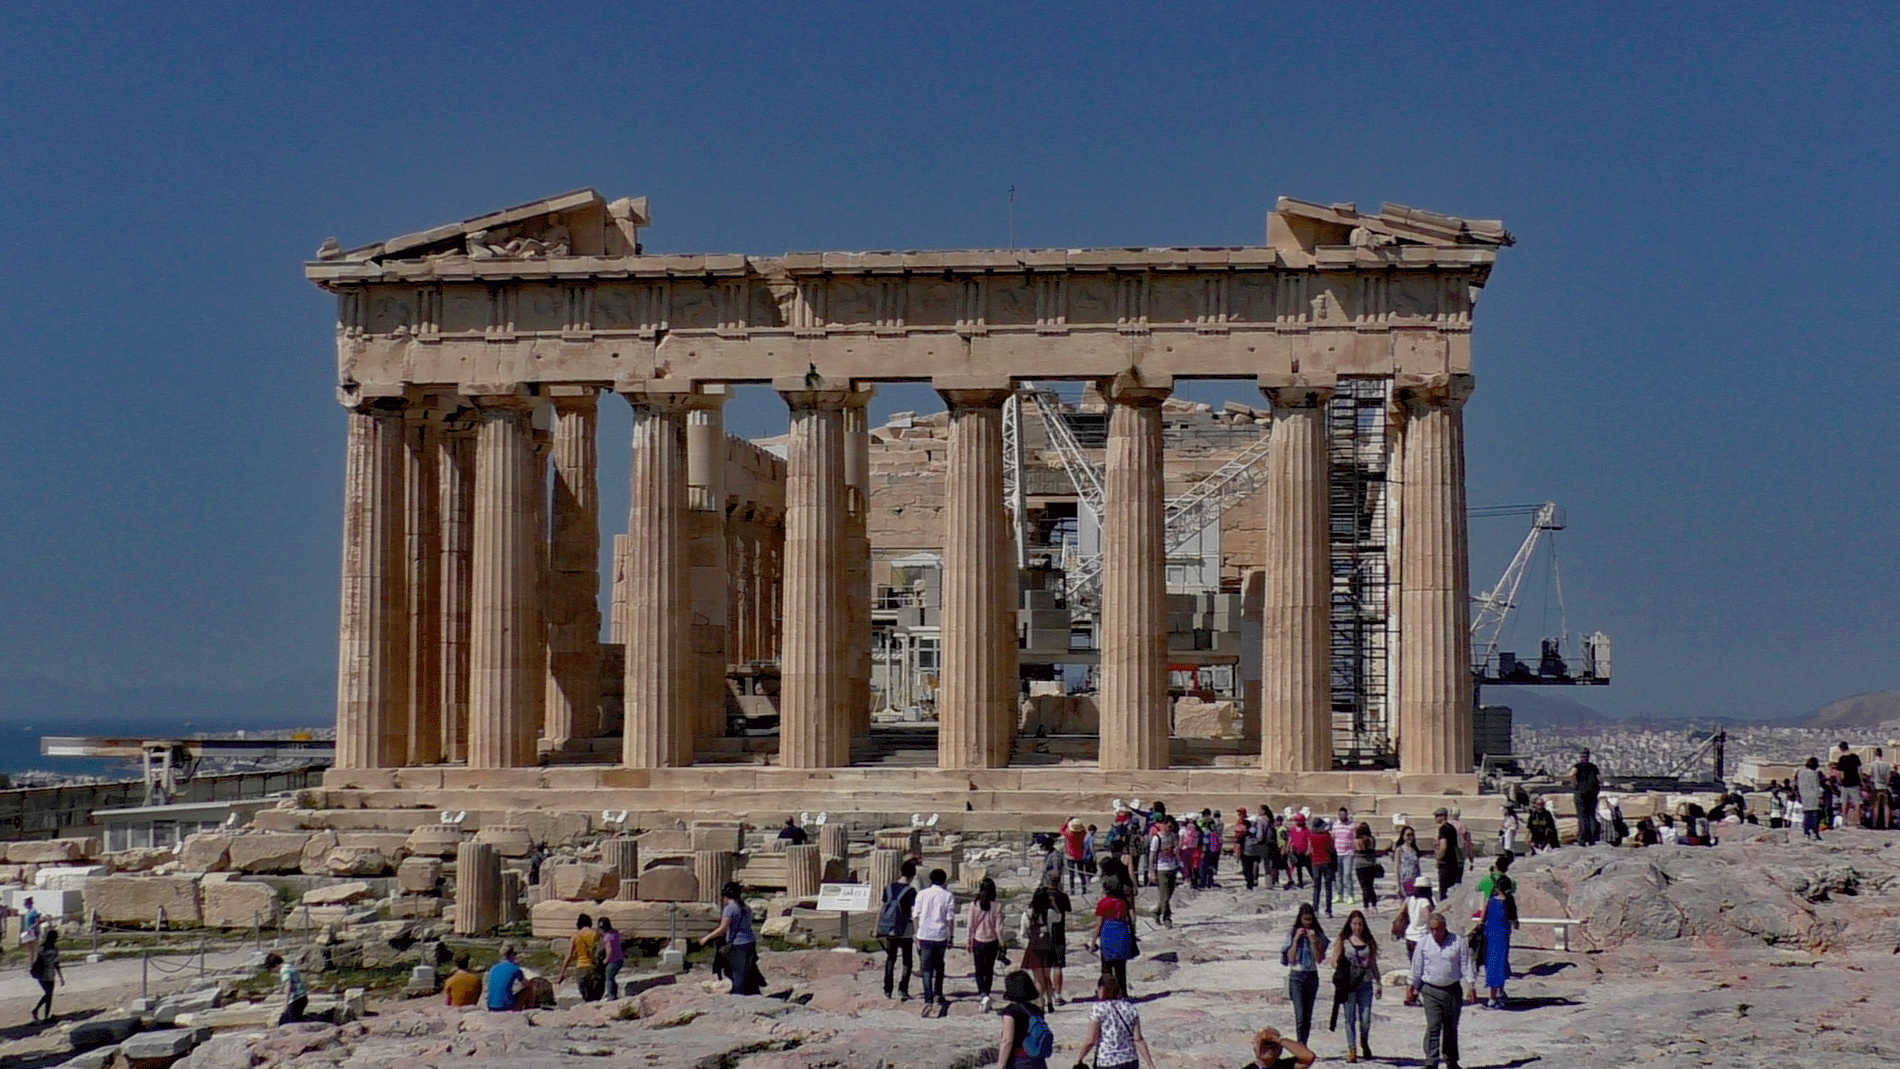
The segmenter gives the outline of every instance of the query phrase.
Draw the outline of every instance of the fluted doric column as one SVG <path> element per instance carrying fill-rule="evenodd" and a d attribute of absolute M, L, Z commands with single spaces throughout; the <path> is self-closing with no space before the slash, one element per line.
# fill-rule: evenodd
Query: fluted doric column
<path fill-rule="evenodd" d="M 728 552 L 726 475 L 727 445 L 723 422 L 724 388 L 713 384 L 691 396 L 686 428 L 690 607 L 692 634 L 691 656 L 695 690 L 692 706 L 696 713 L 693 734 L 703 741 L 725 736 L 726 680 L 734 637 L 729 622 L 730 557 Z"/>
<path fill-rule="evenodd" d="M 1273 413 L 1266 478 L 1263 541 L 1268 550 L 1264 570 L 1262 613 L 1261 755 L 1263 771 L 1329 771 L 1333 765 L 1329 665 L 1330 570 L 1328 462 L 1324 407 L 1332 392 L 1332 382 L 1261 384 Z"/>
<path fill-rule="evenodd" d="M 624 680 L 623 764 L 637 769 L 691 765 L 693 755 L 695 687 L 690 664 L 691 615 L 688 582 L 686 417 L 690 400 L 688 393 L 643 389 L 623 392 L 634 409 L 626 572 L 627 634 Z"/>
<path fill-rule="evenodd" d="M 441 540 L 438 438 L 444 412 L 425 403 L 411 407 L 404 422 L 405 605 L 407 620 L 407 724 L 406 765 L 429 765 L 442 761 L 441 684 L 439 649 L 441 630 Z"/>
<path fill-rule="evenodd" d="M 845 575 L 848 692 L 846 706 L 854 743 L 869 742 L 871 721 L 870 683 L 871 669 L 871 554 L 868 534 L 870 475 L 868 404 L 875 390 L 858 390 L 844 410 L 846 506 L 843 560 Z"/>
<path fill-rule="evenodd" d="M 1165 571 L 1163 462 L 1161 406 L 1171 392 L 1171 383 L 1144 383 L 1127 374 L 1102 383 L 1101 392 L 1110 409 L 1102 538 L 1102 594 L 1099 618 L 1101 661 L 1099 700 L 1101 769 L 1117 771 L 1164 768 L 1169 764 L 1170 713 L 1167 696 L 1166 657 L 1167 640 Z"/>
<path fill-rule="evenodd" d="M 438 654 L 440 753 L 444 761 L 465 761 L 470 690 L 469 669 L 472 579 L 474 468 L 476 425 L 466 411 L 445 423 L 436 438 L 440 533 Z"/>
<path fill-rule="evenodd" d="M 1468 558 L 1462 409 L 1474 386 L 1469 374 L 1403 378 L 1394 385 L 1404 418 L 1401 467 L 1400 594 L 1401 627 L 1398 717 L 1400 771 L 1423 774 L 1468 774 L 1472 769 L 1470 644 L 1468 590 Z"/>
<path fill-rule="evenodd" d="M 850 727 L 847 710 L 848 611 L 843 560 L 845 522 L 844 410 L 853 395 L 847 384 L 831 384 L 814 375 L 776 385 L 788 404 L 791 420 L 787 454 L 780 709 L 780 765 L 789 768 L 841 767 L 849 763 Z"/>
<path fill-rule="evenodd" d="M 337 768 L 352 769 L 400 766 L 407 752 L 405 676 L 396 662 L 406 647 L 405 603 L 401 582 L 405 550 L 403 532 L 403 417 L 399 401 L 386 408 L 369 401 L 348 411 L 338 669 Z"/>
<path fill-rule="evenodd" d="M 545 697 L 545 742 L 556 749 L 572 740 L 594 738 L 599 731 L 599 504 L 596 433 L 598 400 L 592 387 L 556 387 L 553 402 L 552 485 L 546 606 L 548 663 Z"/>
<path fill-rule="evenodd" d="M 535 444 L 532 417 L 534 398 L 518 396 L 480 397 L 475 464 L 471 574 L 469 674 L 470 681 L 467 763 L 470 768 L 509 768 L 535 765 L 543 681 L 538 649 L 541 640 L 535 603 L 539 568 L 539 535 L 534 526 Z"/>
<path fill-rule="evenodd" d="M 1010 395 L 1009 389 L 939 389 L 950 411 L 945 494 L 941 621 L 942 676 L 937 703 L 939 722 L 938 765 L 945 769 L 1006 767 L 1012 747 L 1017 679 L 1015 630 L 1012 618 L 1016 572 L 1002 485 L 1002 407 Z"/>

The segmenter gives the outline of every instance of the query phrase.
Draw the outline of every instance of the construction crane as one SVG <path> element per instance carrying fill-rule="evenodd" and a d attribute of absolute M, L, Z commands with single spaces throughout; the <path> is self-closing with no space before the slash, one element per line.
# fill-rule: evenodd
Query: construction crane
<path fill-rule="evenodd" d="M 1264 433 L 1226 463 L 1178 497 L 1166 502 L 1164 513 L 1164 553 L 1171 558 L 1226 510 L 1257 491 L 1263 479 L 1270 435 Z M 1013 405 L 1025 397 L 1033 403 L 1082 508 L 1088 510 L 1099 528 L 1105 494 L 1103 470 L 1090 460 L 1062 415 L 1060 396 L 1031 382 L 1022 382 Z M 1102 563 L 1099 553 L 1078 553 L 1065 557 L 1066 591 L 1071 609 L 1093 610 L 1099 600 Z M 1021 456 L 1020 411 L 1014 416 L 1005 408 L 1005 490 L 1008 495 L 1012 484 L 1018 489 L 1008 498 L 1019 547 L 1022 542 Z"/>
<path fill-rule="evenodd" d="M 142 763 L 145 785 L 145 805 L 169 805 L 195 774 L 199 760 L 210 758 L 234 758 L 250 760 L 296 759 L 324 765 L 334 763 L 335 743 L 301 732 L 286 736 L 204 739 L 199 738 L 165 739 L 42 736 L 39 744 L 42 756 L 63 757 L 138 759 Z"/>
<path fill-rule="evenodd" d="M 1531 516 L 1531 528 L 1507 568 L 1491 591 L 1474 593 L 1471 625 L 1473 677 L 1476 684 L 1543 685 L 1604 685 L 1610 681 L 1610 638 L 1599 631 L 1583 637 L 1583 671 L 1572 673 L 1562 657 L 1569 640 L 1560 573 L 1556 559 L 1555 534 L 1566 527 L 1565 513 L 1554 501 L 1531 505 L 1484 506 L 1468 510 L 1471 518 Z M 1559 638 L 1543 640 L 1539 661 L 1534 669 L 1499 647 L 1507 620 L 1517 605 L 1518 594 L 1527 570 L 1541 543 L 1550 543 L 1551 574 L 1559 612 Z"/>

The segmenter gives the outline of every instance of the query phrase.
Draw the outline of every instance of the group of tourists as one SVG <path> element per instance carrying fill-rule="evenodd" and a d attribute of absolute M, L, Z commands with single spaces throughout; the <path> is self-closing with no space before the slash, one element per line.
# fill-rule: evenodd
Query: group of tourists
<path fill-rule="evenodd" d="M 1808 757 L 1791 782 L 1786 779 L 1771 786 L 1770 823 L 1773 827 L 1801 828 L 1804 838 L 1819 840 L 1823 830 L 1857 827 L 1879 830 L 1894 830 L 1900 826 L 1900 813 L 1892 803 L 1900 793 L 1900 770 L 1885 757 L 1883 747 L 1874 747 L 1871 761 L 1865 761 L 1843 740 L 1824 768 L 1817 757 Z"/>

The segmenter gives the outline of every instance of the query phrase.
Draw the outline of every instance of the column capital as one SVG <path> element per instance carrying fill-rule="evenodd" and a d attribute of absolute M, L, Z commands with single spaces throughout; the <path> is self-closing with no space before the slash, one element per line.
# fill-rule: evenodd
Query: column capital
<path fill-rule="evenodd" d="M 1272 373 L 1258 375 L 1257 386 L 1275 410 L 1322 407 L 1332 396 L 1336 387 L 1336 378 L 1329 374 L 1300 375 Z"/>
<path fill-rule="evenodd" d="M 1001 407 L 1015 392 L 1010 386 L 981 386 L 945 385 L 945 380 L 935 379 L 932 386 L 946 404 L 952 408 L 978 409 Z"/>
<path fill-rule="evenodd" d="M 696 405 L 694 384 L 686 380 L 646 380 L 637 382 L 616 383 L 614 391 L 623 397 L 633 409 L 662 414 L 682 414 Z"/>
<path fill-rule="evenodd" d="M 466 395 L 471 405 L 484 413 L 532 414 L 541 399 L 522 393 L 476 393 Z"/>
<path fill-rule="evenodd" d="M 860 388 L 850 380 L 828 379 L 814 371 L 802 376 L 773 378 L 771 385 L 791 408 L 838 411 L 867 404 L 874 394 L 874 389 Z"/>
<path fill-rule="evenodd" d="M 732 396 L 731 387 L 717 383 L 699 384 L 693 393 L 688 396 L 685 402 L 693 412 L 711 412 L 720 411 Z"/>
<path fill-rule="evenodd" d="M 400 387 L 381 387 L 370 385 L 355 386 L 339 386 L 336 393 L 338 403 L 348 410 L 358 412 L 387 415 L 401 412 L 407 405 L 405 393 Z"/>
<path fill-rule="evenodd" d="M 1173 377 L 1164 375 L 1142 375 L 1132 370 L 1100 380 L 1097 385 L 1101 396 L 1111 404 L 1141 406 L 1159 406 L 1173 394 Z"/>
<path fill-rule="evenodd" d="M 1408 412 L 1437 408 L 1461 409 L 1473 393 L 1475 386 L 1474 376 L 1467 374 L 1440 374 L 1427 375 L 1400 375 L 1394 381 L 1394 396 Z"/>

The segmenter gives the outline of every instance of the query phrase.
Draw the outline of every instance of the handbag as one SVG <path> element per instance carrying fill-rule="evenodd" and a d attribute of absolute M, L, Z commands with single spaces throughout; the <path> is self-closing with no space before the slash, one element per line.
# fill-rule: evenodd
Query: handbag
<path fill-rule="evenodd" d="M 1394 939 L 1403 939 L 1406 931 L 1409 926 L 1409 902 L 1403 905 L 1391 925 L 1391 934 Z"/>
<path fill-rule="evenodd" d="M 1371 868 L 1371 874 L 1374 879 L 1383 879 L 1386 875 L 1386 870 L 1382 864 L 1374 864 Z"/>

